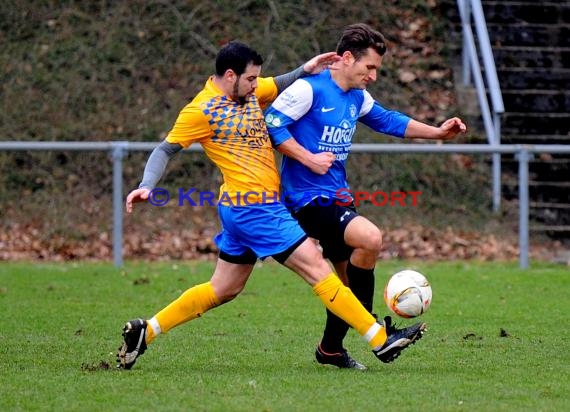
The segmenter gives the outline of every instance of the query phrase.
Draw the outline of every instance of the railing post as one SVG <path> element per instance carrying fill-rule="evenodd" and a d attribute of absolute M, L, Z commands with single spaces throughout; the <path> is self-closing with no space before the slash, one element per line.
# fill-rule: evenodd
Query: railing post
<path fill-rule="evenodd" d="M 123 251 L 122 247 L 123 241 L 123 200 L 122 196 L 123 176 L 123 168 L 122 161 L 128 149 L 128 141 L 117 141 L 112 143 L 113 177 L 113 253 L 114 265 L 120 268 L 123 264 Z"/>
<path fill-rule="evenodd" d="M 529 161 L 532 157 L 532 156 L 527 149 L 523 147 L 515 156 L 519 163 L 519 245 L 519 264 L 521 269 L 527 269 L 529 265 L 529 191 L 528 171 Z"/>
<path fill-rule="evenodd" d="M 468 53 L 469 47 L 467 37 L 463 34 L 462 61 L 462 81 L 464 86 L 468 86 L 471 85 L 471 69 L 469 51 Z M 470 25 L 470 20 L 471 16 L 470 11 L 470 0 L 458 0 L 458 6 L 460 10 L 460 14 L 462 17 L 462 23 L 463 33 L 465 33 L 465 26 Z"/>
<path fill-rule="evenodd" d="M 501 203 L 501 153 L 499 152 L 497 153 L 493 153 L 492 157 L 493 199 L 493 211 L 497 213 L 500 209 Z M 501 141 L 501 125 L 500 114 L 495 112 L 493 116 L 494 136 L 494 140 L 492 144 L 496 147 L 500 147 Z"/>

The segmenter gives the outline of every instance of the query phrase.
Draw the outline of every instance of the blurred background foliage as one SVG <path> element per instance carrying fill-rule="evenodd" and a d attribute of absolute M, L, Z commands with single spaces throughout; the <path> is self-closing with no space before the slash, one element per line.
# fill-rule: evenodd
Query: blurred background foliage
<path fill-rule="evenodd" d="M 457 104 L 444 27 L 435 0 L 295 1 L 254 0 L 232 1 L 90 1 L 6 0 L 0 3 L 0 76 L 0 139 L 34 141 L 104 141 L 121 140 L 158 142 L 166 136 L 180 109 L 199 91 L 212 71 L 218 47 L 236 38 L 252 45 L 266 58 L 262 74 L 274 76 L 295 68 L 317 53 L 334 50 L 339 33 L 346 24 L 363 21 L 383 31 L 390 45 L 378 80 L 369 90 L 384 105 L 434 125 L 461 112 Z M 0 214 L 4 230 L 32 231 L 42 239 L 67 238 L 85 240 L 110 232 L 111 200 L 111 162 L 108 153 L 68 152 L 0 152 Z M 475 158 L 459 155 L 353 154 L 347 163 L 353 190 L 423 191 L 418 208 L 379 208 L 368 205 L 362 210 L 383 227 L 419 221 L 441 227 L 450 225 L 484 229 L 497 223 L 490 217 L 489 169 L 486 157 Z M 149 234 L 186 222 L 197 231 L 216 224 L 215 208 L 165 208 L 161 211 L 145 206 L 127 222 L 126 230 L 144 229 Z M 202 154 L 184 153 L 171 162 L 163 186 L 175 190 L 179 187 L 216 191 L 220 181 L 218 172 Z M 148 153 L 130 153 L 124 161 L 125 192 L 138 185 Z M 354 142 L 395 142 L 392 138 L 377 135 L 361 125 Z M 456 142 L 465 142 L 476 137 L 477 131 L 473 130 Z"/>

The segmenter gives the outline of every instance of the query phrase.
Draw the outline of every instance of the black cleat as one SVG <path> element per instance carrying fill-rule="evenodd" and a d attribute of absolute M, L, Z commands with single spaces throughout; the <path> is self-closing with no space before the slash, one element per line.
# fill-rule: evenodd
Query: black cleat
<path fill-rule="evenodd" d="M 341 352 L 330 354 L 323 351 L 320 344 L 316 348 L 315 354 L 316 360 L 321 364 L 327 364 L 336 366 L 339 368 L 344 368 L 362 370 L 366 370 L 367 367 L 352 358 L 344 348 Z"/>
<path fill-rule="evenodd" d="M 147 347 L 145 339 L 147 325 L 145 320 L 141 319 L 136 319 L 127 322 L 123 328 L 122 336 L 124 340 L 122 345 L 119 347 L 117 355 L 117 368 L 128 370 L 132 368 L 139 356 L 143 355 Z"/>
<path fill-rule="evenodd" d="M 392 324 L 391 316 L 386 316 L 384 319 L 384 327 L 386 328 L 387 338 L 386 342 L 380 347 L 372 351 L 379 360 L 385 363 L 391 362 L 397 358 L 402 350 L 413 344 L 423 336 L 424 331 L 426 331 L 426 325 L 423 321 L 406 328 L 399 329 Z"/>

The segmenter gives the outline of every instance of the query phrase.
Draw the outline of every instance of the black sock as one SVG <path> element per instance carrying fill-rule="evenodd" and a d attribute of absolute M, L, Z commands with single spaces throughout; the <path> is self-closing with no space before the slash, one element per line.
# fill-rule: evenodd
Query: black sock
<path fill-rule="evenodd" d="M 374 269 L 364 269 L 354 266 L 349 262 L 347 268 L 347 275 L 350 289 L 368 311 L 372 312 L 375 281 L 374 273 Z M 327 311 L 327 319 L 321 343 L 321 347 L 325 352 L 334 353 L 339 352 L 343 350 L 343 341 L 350 327 L 348 324 L 328 310 Z"/>
<path fill-rule="evenodd" d="M 327 316 L 326 323 L 321 342 L 321 349 L 326 352 L 333 353 L 341 352 L 343 349 L 343 341 L 350 327 L 347 323 L 335 315 L 327 309 L 326 312 Z"/>
<path fill-rule="evenodd" d="M 347 275 L 350 288 L 353 293 L 368 311 L 372 313 L 375 283 L 374 269 L 365 269 L 355 266 L 349 261 L 347 268 Z"/>

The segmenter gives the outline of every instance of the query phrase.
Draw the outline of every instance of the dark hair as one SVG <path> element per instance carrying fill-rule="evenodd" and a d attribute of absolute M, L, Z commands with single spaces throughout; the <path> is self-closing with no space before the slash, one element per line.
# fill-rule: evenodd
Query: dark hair
<path fill-rule="evenodd" d="M 217 75 L 221 76 L 229 69 L 233 70 L 238 76 L 245 72 L 247 65 L 251 63 L 260 67 L 263 63 L 263 57 L 254 50 L 245 44 L 237 41 L 232 41 L 223 46 L 219 51 L 216 58 L 215 66 Z"/>
<path fill-rule="evenodd" d="M 367 53 L 367 49 L 370 48 L 374 49 L 382 57 L 386 51 L 386 45 L 384 37 L 380 32 L 373 29 L 365 23 L 357 23 L 345 27 L 338 43 L 336 51 L 338 55 L 342 55 L 346 51 L 350 51 L 357 60 Z"/>

